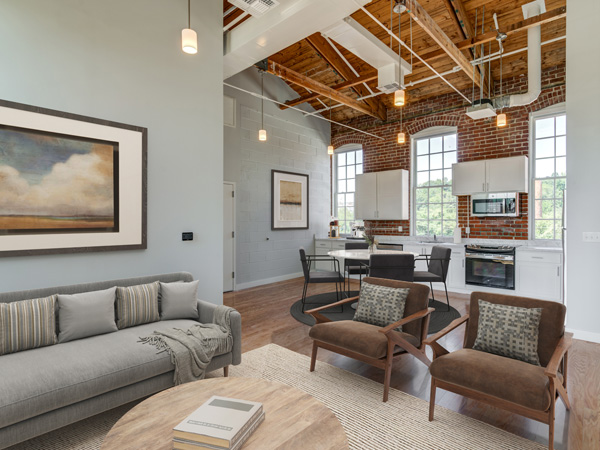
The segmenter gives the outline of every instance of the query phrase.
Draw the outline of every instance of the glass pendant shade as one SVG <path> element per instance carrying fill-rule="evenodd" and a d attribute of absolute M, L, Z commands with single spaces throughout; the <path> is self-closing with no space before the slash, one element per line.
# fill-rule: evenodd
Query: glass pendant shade
<path fill-rule="evenodd" d="M 507 119 L 506 114 L 502 113 L 497 116 L 497 127 L 505 127 L 507 124 Z"/>
<path fill-rule="evenodd" d="M 192 54 L 197 54 L 197 33 L 191 29 L 187 28 L 182 30 L 182 49 L 185 53 Z"/>
<path fill-rule="evenodd" d="M 406 141 L 405 133 L 401 132 L 397 134 L 397 140 L 398 144 L 404 144 Z"/>
<path fill-rule="evenodd" d="M 327 148 L 327 151 L 328 155 L 333 155 L 334 153 L 334 149 L 333 145 L 329 145 Z"/>
<path fill-rule="evenodd" d="M 404 106 L 405 102 L 405 91 L 403 90 L 396 90 L 394 94 L 394 105 L 397 106 Z"/>
<path fill-rule="evenodd" d="M 259 136 L 258 134 L 259 141 L 266 141 L 267 139 L 267 131 L 265 129 L 261 129 L 260 131 L 259 129 Z"/>

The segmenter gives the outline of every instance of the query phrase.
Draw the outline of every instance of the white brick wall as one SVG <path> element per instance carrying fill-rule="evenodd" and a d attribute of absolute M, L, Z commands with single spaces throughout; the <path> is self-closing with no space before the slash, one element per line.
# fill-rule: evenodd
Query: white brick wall
<path fill-rule="evenodd" d="M 329 168 L 329 158 L 326 151 L 329 139 L 329 123 L 313 118 L 308 118 L 297 112 L 290 110 L 283 111 L 270 102 L 265 102 L 264 123 L 268 136 L 267 142 L 258 142 L 258 131 L 261 125 L 260 100 L 228 88 L 226 94 L 237 98 L 238 129 L 225 127 L 225 181 L 236 181 L 237 248 L 236 257 L 236 284 L 241 287 L 259 284 L 301 272 L 298 250 L 301 246 L 313 253 L 313 235 L 326 236 L 330 211 Z M 309 174 L 309 230 L 271 231 L 271 169 Z M 283 101 L 295 96 L 285 83 L 271 77 L 265 80 L 265 95 Z M 255 92 L 260 91 L 253 86 L 255 74 L 245 72 L 227 82 Z"/>

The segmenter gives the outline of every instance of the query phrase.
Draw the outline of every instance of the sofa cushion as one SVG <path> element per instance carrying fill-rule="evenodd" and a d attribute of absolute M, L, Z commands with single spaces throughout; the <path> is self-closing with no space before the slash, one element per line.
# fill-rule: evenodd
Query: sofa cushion
<path fill-rule="evenodd" d="M 549 379 L 544 373 L 544 368 L 513 359 L 472 349 L 462 349 L 434 359 L 430 367 L 430 372 L 433 377 L 440 380 L 487 394 L 539 411 L 545 411 L 549 408 L 551 399 L 549 388 Z"/>
<path fill-rule="evenodd" d="M 161 320 L 184 319 L 198 319 L 197 294 L 199 284 L 198 280 L 187 283 L 182 282 L 168 283 L 160 283 L 160 300 L 161 312 L 160 314 Z"/>
<path fill-rule="evenodd" d="M 48 297 L 25 300 L 9 303 L 0 303 L 0 355 L 56 344 L 56 321 L 55 316 L 56 294 Z"/>
<path fill-rule="evenodd" d="M 316 324 L 310 330 L 309 335 L 312 339 L 324 342 L 374 358 L 382 358 L 386 356 L 388 340 L 384 334 L 379 332 L 381 328 L 370 324 L 349 320 Z M 407 333 L 393 331 L 410 343 L 418 347 L 420 343 L 418 339 L 412 335 Z"/>
<path fill-rule="evenodd" d="M 187 329 L 199 322 L 191 320 L 171 320 L 152 323 L 129 328 L 112 333 L 85 338 L 47 347 L 0 356 L 0 428 L 4 427 L 55 409 L 91 398 L 118 388 L 130 385 L 174 370 L 168 352 L 158 353 L 155 347 L 138 342 L 141 337 L 150 335 L 154 331 L 162 331 L 174 328 Z"/>
<path fill-rule="evenodd" d="M 59 329 L 58 342 L 62 343 L 91 336 L 113 332 L 118 330 L 115 320 L 115 296 L 116 286 L 106 290 L 83 293 L 71 295 L 58 295 L 58 313 Z"/>
<path fill-rule="evenodd" d="M 117 297 L 116 301 L 117 315 L 117 325 L 119 329 L 157 321 L 160 320 L 158 308 L 158 302 L 159 282 L 157 281 L 152 283 L 126 287 L 117 287 Z"/>
<path fill-rule="evenodd" d="M 358 305 L 353 320 L 362 322 L 382 327 L 386 326 L 404 318 L 404 311 L 406 302 L 409 292 L 409 288 L 396 288 L 363 282 L 361 287 Z M 401 326 L 395 330 L 402 331 Z"/>
<path fill-rule="evenodd" d="M 537 349 L 538 345 L 539 326 L 542 308 L 526 308 L 508 305 L 496 304 L 479 299 L 479 321 L 477 335 L 473 349 L 487 352 L 527 362 L 531 364 L 540 365 Z"/>

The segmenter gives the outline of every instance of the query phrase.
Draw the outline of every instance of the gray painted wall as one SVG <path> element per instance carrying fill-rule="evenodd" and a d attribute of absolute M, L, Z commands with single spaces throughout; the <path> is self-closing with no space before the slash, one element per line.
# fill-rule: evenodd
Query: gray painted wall
<path fill-rule="evenodd" d="M 596 0 L 570 1 L 567 19 L 568 36 L 567 43 L 567 189 L 567 293 L 568 327 L 576 331 L 576 337 L 600 342 L 600 302 L 594 285 L 600 271 L 600 243 L 582 242 L 582 232 L 600 232 L 599 184 L 598 175 L 600 164 L 600 145 L 598 137 L 598 124 L 600 120 L 600 85 L 597 80 L 600 69 L 600 40 L 590 38 L 590 30 L 595 29 L 597 19 L 600 15 L 600 3 Z"/>
<path fill-rule="evenodd" d="M 52 0 L 3 0 L 0 4 L 0 98 L 144 127 L 148 128 L 148 250 L 33 257 L 0 258 L 0 290 L 6 291 L 182 270 L 188 271 L 201 280 L 199 296 L 214 303 L 222 303 L 222 197 L 220 193 L 223 169 L 222 112 L 222 2 L 193 2 L 191 24 L 198 34 L 199 52 L 193 56 L 181 52 L 181 29 L 187 25 L 187 5 L 185 1 L 143 0 Z M 181 242 L 181 231 L 195 231 L 195 241 Z"/>
<path fill-rule="evenodd" d="M 237 247 L 236 258 L 236 282 L 238 288 L 246 287 L 288 278 L 301 272 L 298 250 L 301 246 L 312 252 L 313 244 L 313 235 L 326 236 L 330 213 L 329 168 L 329 157 L 326 151 L 330 136 L 329 122 L 314 118 L 306 117 L 301 113 L 290 109 L 282 111 L 272 102 L 264 101 L 265 116 L 264 121 L 268 136 L 267 142 L 258 142 L 258 131 L 261 126 L 260 99 L 226 86 L 224 91 L 228 96 L 236 98 L 236 128 L 224 126 L 224 180 L 236 182 Z M 271 173 L 272 169 L 309 174 L 309 214 L 310 226 L 309 230 L 271 231 Z M 298 95 L 282 81 L 273 75 L 264 74 L 265 96 L 282 102 Z M 250 69 L 228 79 L 228 83 L 260 94 L 260 76 L 256 69 Z"/>

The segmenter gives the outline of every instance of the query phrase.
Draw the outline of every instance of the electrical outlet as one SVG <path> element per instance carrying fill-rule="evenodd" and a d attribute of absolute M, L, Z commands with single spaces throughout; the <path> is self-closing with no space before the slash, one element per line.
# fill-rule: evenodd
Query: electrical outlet
<path fill-rule="evenodd" d="M 583 232 L 583 241 L 586 242 L 595 242 L 600 243 L 600 232 Z"/>
<path fill-rule="evenodd" d="M 470 227 L 465 227 L 465 232 L 468 236 L 470 233 Z"/>
<path fill-rule="evenodd" d="M 402 226 L 398 226 L 398 232 L 402 232 L 403 228 Z"/>

